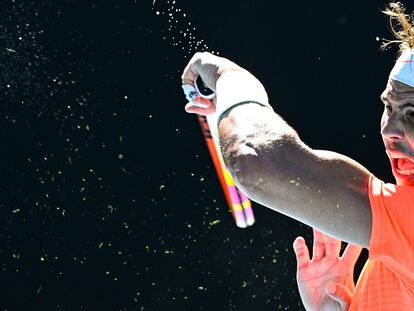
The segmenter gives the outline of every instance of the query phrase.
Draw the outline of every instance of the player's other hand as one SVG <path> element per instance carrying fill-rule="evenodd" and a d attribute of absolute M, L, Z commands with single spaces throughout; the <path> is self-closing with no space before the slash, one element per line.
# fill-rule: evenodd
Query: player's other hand
<path fill-rule="evenodd" d="M 207 52 L 196 52 L 185 68 L 181 78 L 182 78 L 182 85 L 188 84 L 194 86 L 195 80 L 200 75 L 206 86 L 215 92 L 216 90 L 216 85 L 217 81 L 222 74 L 228 71 L 237 70 L 243 70 L 242 68 L 233 62 L 225 58 L 217 56 Z M 185 110 L 189 113 L 195 113 L 203 115 L 207 115 L 215 112 L 215 99 L 210 101 L 209 99 L 207 107 L 203 108 L 196 105 L 190 102 L 185 106 Z"/>
<path fill-rule="evenodd" d="M 341 257 L 339 256 L 341 245 L 341 241 L 328 236 L 314 229 L 313 259 L 309 258 L 309 251 L 303 238 L 301 237 L 296 238 L 293 245 L 297 261 L 297 281 L 300 295 L 303 303 L 307 311 L 333 311 L 331 310 L 345 311 L 349 308 L 355 288 L 353 277 L 354 266 L 361 252 L 361 247 L 349 244 Z"/>

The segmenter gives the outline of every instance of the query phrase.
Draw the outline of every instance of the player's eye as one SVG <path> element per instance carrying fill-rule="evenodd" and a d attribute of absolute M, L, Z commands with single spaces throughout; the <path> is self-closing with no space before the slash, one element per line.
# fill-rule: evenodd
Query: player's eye
<path fill-rule="evenodd" d="M 406 113 L 406 114 L 409 118 L 414 119 L 414 110 L 408 110 Z"/>
<path fill-rule="evenodd" d="M 393 107 L 391 105 L 387 105 L 386 104 L 385 109 L 387 113 L 387 115 L 391 115 L 393 111 Z"/>

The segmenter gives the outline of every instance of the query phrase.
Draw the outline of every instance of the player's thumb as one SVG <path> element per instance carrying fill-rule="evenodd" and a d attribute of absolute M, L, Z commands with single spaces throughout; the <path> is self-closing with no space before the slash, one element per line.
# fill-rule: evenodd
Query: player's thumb
<path fill-rule="evenodd" d="M 351 303 L 353 295 L 351 291 L 349 289 L 342 285 L 337 283 L 330 283 L 325 287 L 325 291 L 327 295 L 328 295 L 338 303 L 341 311 L 347 311 Z"/>

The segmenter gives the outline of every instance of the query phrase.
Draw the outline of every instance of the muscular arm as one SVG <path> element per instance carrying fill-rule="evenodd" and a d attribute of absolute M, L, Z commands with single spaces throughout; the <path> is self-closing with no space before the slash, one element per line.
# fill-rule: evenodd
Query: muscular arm
<path fill-rule="evenodd" d="M 302 142 L 296 132 L 279 116 L 268 108 L 252 103 L 237 106 L 227 112 L 221 120 L 219 126 L 219 139 L 224 160 L 236 183 L 252 200 L 322 231 L 336 238 L 368 248 L 371 232 L 371 211 L 367 192 L 369 173 L 364 167 L 347 157 L 333 152 L 311 149 Z"/>

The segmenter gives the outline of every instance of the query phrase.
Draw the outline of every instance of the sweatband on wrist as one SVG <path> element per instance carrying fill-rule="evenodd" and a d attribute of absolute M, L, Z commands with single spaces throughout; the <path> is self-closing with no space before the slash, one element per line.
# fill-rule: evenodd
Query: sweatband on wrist
<path fill-rule="evenodd" d="M 216 84 L 216 96 L 217 94 L 216 109 L 217 125 L 218 125 L 225 113 L 230 109 L 241 104 L 254 103 L 273 109 L 269 103 L 267 94 L 263 86 L 257 78 L 247 71 L 241 70 L 239 71 L 228 71 L 221 75 Z"/>

